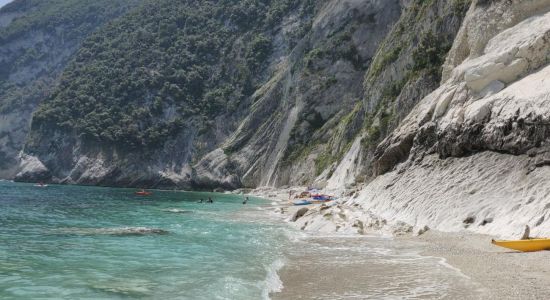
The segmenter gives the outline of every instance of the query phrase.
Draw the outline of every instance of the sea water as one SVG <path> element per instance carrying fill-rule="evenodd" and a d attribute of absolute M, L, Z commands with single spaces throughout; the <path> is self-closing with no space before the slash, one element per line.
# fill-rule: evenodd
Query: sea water
<path fill-rule="evenodd" d="M 334 237 L 319 238 L 293 230 L 272 213 L 268 201 L 251 197 L 247 205 L 242 205 L 243 195 L 167 191 L 153 191 L 153 195 L 146 197 L 135 196 L 133 189 L 63 186 L 38 187 L 31 184 L 0 182 L 0 299 L 234 299 L 238 300 L 275 298 L 294 299 L 301 294 L 301 299 L 374 299 L 385 298 L 396 299 L 445 298 L 458 289 L 467 289 L 468 285 L 456 270 L 447 267 L 440 259 L 422 257 L 408 246 L 404 248 L 390 240 L 373 237 Z M 296 277 L 288 276 L 287 294 L 277 272 L 284 267 L 296 270 Z M 345 279 L 351 276 L 361 276 L 361 285 Z M 197 202 L 209 197 L 215 200 L 213 204 Z M 303 277 L 303 269 L 312 271 Z M 283 290 L 282 295 L 272 293 Z"/>
<path fill-rule="evenodd" d="M 275 271 L 282 266 L 282 250 L 287 240 L 282 224 L 258 217 L 257 209 L 265 202 L 252 197 L 246 206 L 242 204 L 243 196 L 169 191 L 156 191 L 149 197 L 135 196 L 132 189 L 121 189 L 69 186 L 37 187 L 33 185 L 0 182 L 0 299 L 266 299 L 269 292 L 281 288 Z M 214 204 L 196 202 L 209 197 L 213 198 Z"/>

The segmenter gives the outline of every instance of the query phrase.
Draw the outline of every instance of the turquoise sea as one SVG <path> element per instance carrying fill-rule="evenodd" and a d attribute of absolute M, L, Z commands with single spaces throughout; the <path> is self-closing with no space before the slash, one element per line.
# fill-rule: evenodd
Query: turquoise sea
<path fill-rule="evenodd" d="M 0 182 L 0 299 L 240 299 L 267 299 L 268 292 L 281 286 L 275 271 L 282 266 L 282 250 L 288 239 L 283 225 L 263 217 L 258 211 L 265 201 L 251 198 L 248 205 L 242 205 L 243 196 L 169 191 L 155 191 L 151 197 L 133 196 L 135 190 L 73 186 L 50 186 L 43 188 L 28 184 Z M 214 204 L 200 204 L 197 200 L 213 197 Z"/>
<path fill-rule="evenodd" d="M 381 237 L 354 237 L 305 235 L 287 225 L 269 209 L 272 203 L 252 197 L 247 205 L 242 205 L 243 197 L 238 195 L 154 190 L 150 197 L 134 196 L 135 189 L 123 189 L 57 185 L 38 187 L 31 184 L 0 182 L 0 299 L 158 299 L 162 300 L 179 299 L 199 300 L 204 299 L 268 299 L 272 291 L 284 291 L 276 299 L 441 299 L 467 295 L 474 287 L 469 280 L 438 258 L 419 256 L 420 248 L 413 244 L 404 243 Z M 285 270 L 289 281 L 283 286 L 278 274 Z M 214 204 L 196 202 L 213 197 Z"/>

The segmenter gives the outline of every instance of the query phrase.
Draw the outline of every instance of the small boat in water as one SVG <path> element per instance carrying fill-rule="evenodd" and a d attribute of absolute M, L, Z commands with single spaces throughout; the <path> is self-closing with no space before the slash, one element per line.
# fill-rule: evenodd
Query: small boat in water
<path fill-rule="evenodd" d="M 550 250 L 550 239 L 528 239 L 524 240 L 492 240 L 492 244 L 502 247 L 519 251 L 526 252 L 532 252 L 537 251 Z"/>
<path fill-rule="evenodd" d="M 34 185 L 36 187 L 40 187 L 45 188 L 43 187 L 48 187 L 48 185 L 43 183 L 38 183 Z"/>
<path fill-rule="evenodd" d="M 149 192 L 142 189 L 141 191 L 135 192 L 135 195 L 140 196 L 148 196 L 152 195 L 152 192 Z"/>

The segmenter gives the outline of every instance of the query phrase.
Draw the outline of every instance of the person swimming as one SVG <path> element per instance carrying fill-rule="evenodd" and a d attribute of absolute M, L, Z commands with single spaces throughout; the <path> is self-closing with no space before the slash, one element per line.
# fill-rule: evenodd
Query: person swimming
<path fill-rule="evenodd" d="M 211 197 L 208 197 L 208 199 L 207 203 L 214 203 Z"/>

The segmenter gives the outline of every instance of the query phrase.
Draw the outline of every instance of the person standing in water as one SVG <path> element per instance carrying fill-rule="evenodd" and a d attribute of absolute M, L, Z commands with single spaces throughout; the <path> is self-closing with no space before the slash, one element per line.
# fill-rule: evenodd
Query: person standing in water
<path fill-rule="evenodd" d="M 245 197 L 245 199 L 242 204 L 245 205 L 246 205 L 249 199 L 248 197 Z"/>
<path fill-rule="evenodd" d="M 209 196 L 207 204 L 208 203 L 214 203 L 211 197 L 210 198 Z"/>

